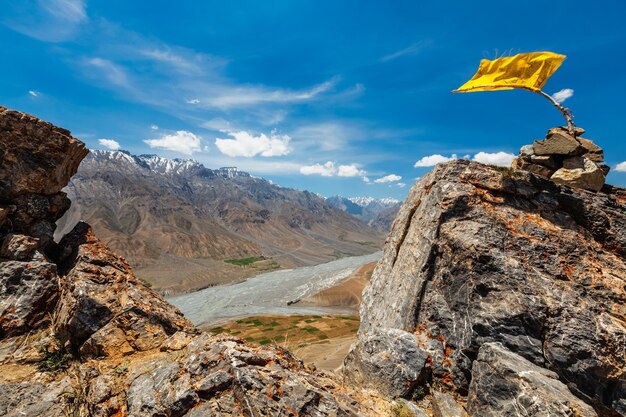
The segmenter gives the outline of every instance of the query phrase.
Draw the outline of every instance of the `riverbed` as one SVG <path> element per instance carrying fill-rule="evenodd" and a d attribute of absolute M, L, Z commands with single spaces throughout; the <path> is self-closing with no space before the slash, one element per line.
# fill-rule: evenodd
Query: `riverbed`
<path fill-rule="evenodd" d="M 199 327 L 204 327 L 247 316 L 267 314 L 305 314 L 309 315 L 324 314 L 343 314 L 353 311 L 348 309 L 307 306 L 299 307 L 297 301 L 331 287 L 346 279 L 361 265 L 379 260 L 382 253 L 379 251 L 372 254 L 343 258 L 323 264 L 287 270 L 278 270 L 258 275 L 243 282 L 231 285 L 212 287 L 195 292 L 167 298 L 169 302 L 178 307 L 193 324 Z"/>

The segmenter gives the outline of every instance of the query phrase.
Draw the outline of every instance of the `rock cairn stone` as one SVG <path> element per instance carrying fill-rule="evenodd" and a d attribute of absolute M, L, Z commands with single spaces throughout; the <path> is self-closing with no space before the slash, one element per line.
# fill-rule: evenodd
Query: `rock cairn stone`
<path fill-rule="evenodd" d="M 523 146 L 518 157 L 513 160 L 512 168 L 525 170 L 537 175 L 548 178 L 559 184 L 595 191 L 599 191 L 605 183 L 605 178 L 610 169 L 604 162 L 604 154 L 602 149 L 591 140 L 579 137 L 586 132 L 581 128 L 575 128 L 573 136 L 566 127 L 557 127 L 549 130 L 545 140 L 536 140 L 532 145 Z"/>

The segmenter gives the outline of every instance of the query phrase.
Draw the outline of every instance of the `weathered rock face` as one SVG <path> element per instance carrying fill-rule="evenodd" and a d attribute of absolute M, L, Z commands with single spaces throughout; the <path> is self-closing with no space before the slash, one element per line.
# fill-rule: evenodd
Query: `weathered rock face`
<path fill-rule="evenodd" d="M 166 338 L 180 330 L 184 330 L 193 333 L 193 327 L 176 308 L 165 302 L 135 277 L 126 261 L 113 253 L 93 235 L 90 227 L 84 223 L 80 223 L 59 244 L 59 261 L 65 275 L 54 325 L 57 333 L 62 339 L 69 340 L 75 350 L 80 351 L 82 357 L 92 357 L 115 356 L 158 348 Z"/>
<path fill-rule="evenodd" d="M 563 383 L 558 380 L 558 376 L 553 372 L 535 365 L 522 357 L 505 349 L 500 343 L 485 343 L 480 348 L 477 360 L 473 363 L 472 376 L 468 398 L 468 410 L 472 415 L 487 417 L 498 417 L 526 415 L 537 416 L 574 416 L 587 417 L 598 416 L 592 407 L 573 395 Z"/>
<path fill-rule="evenodd" d="M 60 190 L 69 180 L 87 150 L 66 131 L 27 115 L 0 108 L 0 306 L 0 414 L 4 416 L 190 416 L 291 415 L 314 416 L 372 416 L 385 414 L 389 401 L 379 400 L 383 408 L 357 390 L 347 391 L 331 377 L 306 367 L 288 352 L 276 347 L 255 348 L 238 339 L 226 339 L 199 333 L 181 313 L 136 278 L 127 263 L 96 238 L 88 224 L 80 223 L 56 245 L 51 239 L 55 222 L 68 207 L 68 201 Z M 63 373 L 39 372 L 41 367 L 67 370 Z"/>
<path fill-rule="evenodd" d="M 3 213 L 0 217 L 0 231 L 26 234 L 40 239 L 40 244 L 43 249 L 51 242 L 55 222 L 69 208 L 69 201 L 61 190 L 76 171 L 80 162 L 88 152 L 83 143 L 74 138 L 65 130 L 26 114 L 10 110 L 0 106 L 0 192 L 0 209 Z"/>
<path fill-rule="evenodd" d="M 548 178 L 557 183 L 574 187 L 595 191 L 599 191 L 604 184 L 609 168 L 604 162 L 604 156 L 602 148 L 594 144 L 591 140 L 579 137 L 586 132 L 580 128 L 575 128 L 573 136 L 565 127 L 558 127 L 549 130 L 545 140 L 536 141 L 531 145 L 527 145 L 521 148 L 519 156 L 512 163 L 512 168 L 521 169 Z"/>
<path fill-rule="evenodd" d="M 604 191 L 596 193 L 564 187 L 527 172 L 496 168 L 461 160 L 436 167 L 412 188 L 394 223 L 381 259 L 363 296 L 359 337 L 345 362 L 346 376 L 354 382 L 372 386 L 385 392 L 409 397 L 411 393 L 400 390 L 411 382 L 394 376 L 393 369 L 411 369 L 416 363 L 403 360 L 408 356 L 385 347 L 385 342 L 379 342 L 392 363 L 375 369 L 364 365 L 360 358 L 367 356 L 371 334 L 387 328 L 406 333 L 406 339 L 417 336 L 417 346 L 428 356 L 423 374 L 432 373 L 432 383 L 465 397 L 474 377 L 473 367 L 482 345 L 499 341 L 506 349 L 540 367 L 553 371 L 572 393 L 594 407 L 600 415 L 626 414 L 626 356 L 624 350 L 626 339 L 626 190 L 605 186 Z"/>

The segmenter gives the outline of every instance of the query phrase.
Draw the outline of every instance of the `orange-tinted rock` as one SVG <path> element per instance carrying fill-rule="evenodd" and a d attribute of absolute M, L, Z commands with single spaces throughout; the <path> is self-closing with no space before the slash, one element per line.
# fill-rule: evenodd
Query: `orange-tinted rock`
<path fill-rule="evenodd" d="M 114 356 L 118 353 L 124 354 L 157 348 L 166 338 L 180 330 L 193 331 L 193 326 L 177 309 L 166 302 L 135 277 L 125 260 L 111 252 L 109 248 L 95 237 L 90 227 L 84 223 L 80 223 L 59 244 L 62 255 L 59 260 L 66 273 L 55 325 L 58 332 L 72 342 L 72 346 L 86 356 Z"/>

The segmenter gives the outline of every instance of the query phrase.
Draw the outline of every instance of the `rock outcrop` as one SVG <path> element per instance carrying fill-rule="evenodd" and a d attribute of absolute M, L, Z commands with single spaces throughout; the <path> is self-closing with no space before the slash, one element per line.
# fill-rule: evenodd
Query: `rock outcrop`
<path fill-rule="evenodd" d="M 390 402 L 360 391 L 343 388 L 333 377 L 306 367 L 288 352 L 278 347 L 254 347 L 239 339 L 200 334 L 182 314 L 135 277 L 128 264 L 97 239 L 88 224 L 80 223 L 57 244 L 51 239 L 55 222 L 70 205 L 61 189 L 70 179 L 87 151 L 82 143 L 63 130 L 30 116 L 0 107 L 0 221 L 0 406 L 2 416 L 208 416 L 273 415 L 334 416 L 379 415 L 389 409 Z"/>
<path fill-rule="evenodd" d="M 461 160 L 438 166 L 414 185 L 394 222 L 382 255 L 363 297 L 359 335 L 344 364 L 347 380 L 377 388 L 390 396 L 420 397 L 428 386 L 455 394 L 462 405 L 471 394 L 467 409 L 474 416 L 499 415 L 603 416 L 626 415 L 626 293 L 626 190 L 608 186 L 598 193 L 562 186 L 529 172 L 487 166 L 474 162 Z M 551 412 L 513 412 L 513 404 L 523 398 L 519 406 L 544 407 Z M 555 382 L 541 387 L 549 378 Z M 526 397 L 537 396 L 533 403 Z"/>
<path fill-rule="evenodd" d="M 604 154 L 602 149 L 590 140 L 579 136 L 586 132 L 581 128 L 575 128 L 573 136 L 566 127 L 558 127 L 549 130 L 545 140 L 539 140 L 530 145 L 523 146 L 518 157 L 513 160 L 512 168 L 525 170 L 550 179 L 557 183 L 574 187 L 595 191 L 601 190 L 610 168 L 604 164 Z"/>

